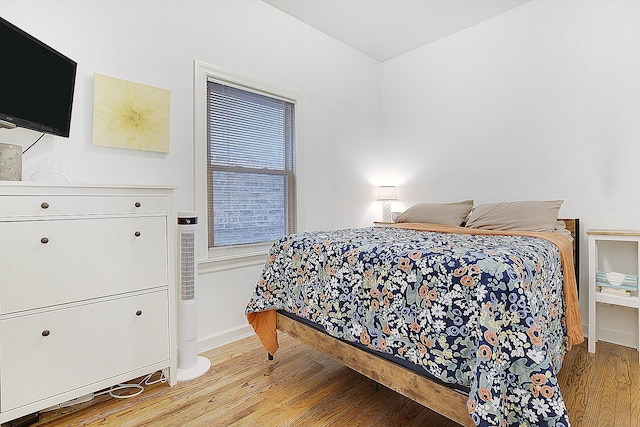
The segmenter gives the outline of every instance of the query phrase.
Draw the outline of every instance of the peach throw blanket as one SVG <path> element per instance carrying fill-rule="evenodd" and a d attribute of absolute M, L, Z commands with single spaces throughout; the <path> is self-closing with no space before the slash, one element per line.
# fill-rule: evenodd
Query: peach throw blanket
<path fill-rule="evenodd" d="M 559 233 L 520 231 L 509 231 L 489 230 L 421 223 L 397 223 L 383 226 L 397 228 L 446 233 L 485 235 L 513 235 L 543 238 L 553 243 L 559 248 L 561 260 L 563 266 L 564 284 L 564 293 L 566 309 L 565 316 L 569 349 L 574 345 L 584 341 L 581 319 L 578 302 L 577 287 L 573 257 L 573 247 L 569 239 Z M 274 354 L 278 348 L 276 325 L 276 310 L 249 313 L 247 317 L 254 330 L 261 340 L 265 348 L 269 353 Z"/>

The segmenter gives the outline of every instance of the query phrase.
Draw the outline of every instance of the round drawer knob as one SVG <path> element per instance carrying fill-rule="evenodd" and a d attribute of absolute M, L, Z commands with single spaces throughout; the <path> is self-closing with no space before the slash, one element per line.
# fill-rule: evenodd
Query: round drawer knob
<path fill-rule="evenodd" d="M 142 315 L 142 311 L 141 310 L 137 310 L 136 312 L 136 316 L 140 316 Z"/>
<path fill-rule="evenodd" d="M 141 232 L 140 231 L 137 231 L 133 234 L 137 237 L 140 237 L 141 236 Z"/>
<path fill-rule="evenodd" d="M 137 208 L 141 207 L 141 203 L 139 202 L 135 202 L 135 207 Z"/>
<path fill-rule="evenodd" d="M 41 207 L 42 209 L 46 209 L 49 208 L 50 205 L 46 202 L 42 202 L 44 203 L 41 203 Z"/>
<path fill-rule="evenodd" d="M 49 241 L 50 240 L 46 237 L 42 237 L 40 241 L 42 242 L 40 243 L 47 244 Z"/>
<path fill-rule="evenodd" d="M 48 330 L 43 330 L 42 332 L 42 336 L 45 337 L 46 337 L 50 335 L 50 331 Z"/>

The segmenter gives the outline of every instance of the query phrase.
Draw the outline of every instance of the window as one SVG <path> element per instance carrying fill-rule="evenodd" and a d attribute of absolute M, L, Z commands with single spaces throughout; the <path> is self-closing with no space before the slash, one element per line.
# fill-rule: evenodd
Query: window
<path fill-rule="evenodd" d="M 208 78 L 207 85 L 207 211 L 208 245 L 209 249 L 268 242 L 275 240 L 296 230 L 294 158 L 295 154 L 295 104 L 283 98 L 214 80 Z"/>

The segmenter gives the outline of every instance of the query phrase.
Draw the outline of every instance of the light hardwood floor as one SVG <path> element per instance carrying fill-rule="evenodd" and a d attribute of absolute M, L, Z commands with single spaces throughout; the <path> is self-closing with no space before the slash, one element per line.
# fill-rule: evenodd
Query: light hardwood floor
<path fill-rule="evenodd" d="M 452 426 L 456 424 L 382 386 L 376 387 L 375 383 L 287 336 L 280 334 L 281 348 L 278 353 L 278 364 L 264 365 L 266 354 L 254 336 L 205 353 L 213 365 L 206 375 L 170 388 L 164 384 L 148 386 L 142 394 L 130 399 L 96 398 L 90 403 L 46 413 L 36 426 L 179 426 L 183 427 L 202 426 Z M 597 345 L 597 354 L 588 354 L 586 343 L 574 347 L 567 355 L 559 378 L 573 426 L 614 426 L 627 427 L 640 426 L 640 374 L 637 350 L 602 342 Z"/>

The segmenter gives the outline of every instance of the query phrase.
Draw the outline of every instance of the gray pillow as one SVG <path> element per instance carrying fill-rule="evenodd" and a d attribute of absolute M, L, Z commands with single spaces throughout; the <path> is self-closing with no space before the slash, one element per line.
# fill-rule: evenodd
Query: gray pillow
<path fill-rule="evenodd" d="M 551 201 L 526 201 L 504 202 L 485 204 L 474 207 L 468 217 L 466 227 L 473 228 L 498 230 L 554 232 L 559 210 L 564 200 L 553 200 Z"/>
<path fill-rule="evenodd" d="M 474 200 L 466 200 L 464 201 L 449 203 L 424 203 L 416 204 L 400 214 L 394 222 L 401 223 L 429 223 L 454 226 L 460 226 L 465 220 L 473 207 Z"/>

